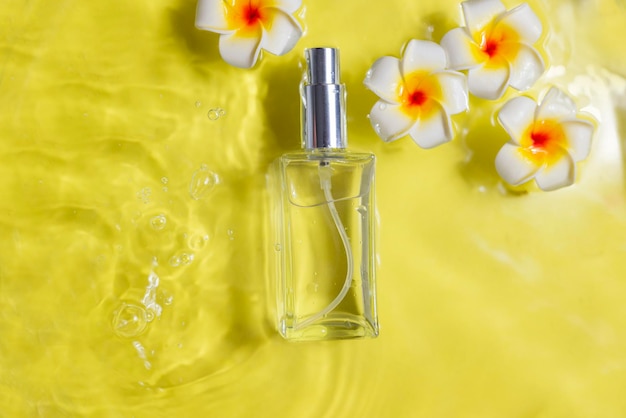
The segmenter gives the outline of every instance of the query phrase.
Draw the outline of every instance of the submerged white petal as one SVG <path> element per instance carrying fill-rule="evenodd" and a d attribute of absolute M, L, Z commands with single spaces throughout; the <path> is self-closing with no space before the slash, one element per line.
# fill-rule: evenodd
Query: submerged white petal
<path fill-rule="evenodd" d="M 481 63 L 476 58 L 483 56 L 480 52 L 478 45 L 475 43 L 464 28 L 454 28 L 445 34 L 441 41 L 441 45 L 446 52 L 448 61 L 449 68 L 457 70 L 463 70 L 475 67 Z"/>
<path fill-rule="evenodd" d="M 282 55 L 290 51 L 298 41 L 302 35 L 302 30 L 299 23 L 290 15 L 279 10 L 272 11 L 271 24 L 265 27 L 265 33 L 261 47 L 271 53 L 277 55 Z"/>
<path fill-rule="evenodd" d="M 463 74 L 452 71 L 446 71 L 438 73 L 432 75 L 438 82 L 441 88 L 442 94 L 442 99 L 440 103 L 449 114 L 452 115 L 462 112 L 468 109 L 468 90 L 466 78 Z"/>
<path fill-rule="evenodd" d="M 515 186 L 526 182 L 534 177 L 541 167 L 541 165 L 537 165 L 534 161 L 525 157 L 522 150 L 518 146 L 508 143 L 501 148 L 496 157 L 495 162 L 496 170 L 501 177 L 508 183 Z"/>
<path fill-rule="evenodd" d="M 538 52 L 532 47 L 525 44 L 519 44 L 519 50 L 514 61 L 510 63 L 511 65 L 511 74 L 509 82 L 509 85 L 517 90 L 524 91 L 530 88 L 539 78 L 545 70 L 545 66 L 542 58 Z"/>
<path fill-rule="evenodd" d="M 571 156 L 574 161 L 580 161 L 584 159 L 589 155 L 591 147 L 591 143 L 594 129 L 594 125 L 590 122 L 585 120 L 577 119 L 578 120 L 564 121 L 562 125 L 568 144 L 568 150 Z"/>
<path fill-rule="evenodd" d="M 450 119 L 443 108 L 440 107 L 440 111 L 432 114 L 427 118 L 421 118 L 411 129 L 409 133 L 412 139 L 421 147 L 427 149 L 443 144 L 452 140 L 453 136 L 453 131 Z"/>
<path fill-rule="evenodd" d="M 303 0 L 264 0 L 263 7 L 271 7 L 279 9 L 287 13 L 292 14 L 298 10 L 301 6 Z"/>
<path fill-rule="evenodd" d="M 365 86 L 372 91 L 378 96 L 388 102 L 398 102 L 398 90 L 403 81 L 400 72 L 400 62 L 397 58 L 387 56 L 377 59 L 368 72 L 364 81 Z"/>
<path fill-rule="evenodd" d="M 545 119 L 574 119 L 576 114 L 576 106 L 572 99 L 565 93 L 556 87 L 552 87 L 548 92 L 541 102 L 537 111 L 536 119 L 540 120 Z"/>
<path fill-rule="evenodd" d="M 447 61 L 444 49 L 439 45 L 431 41 L 419 40 L 414 39 L 409 42 L 404 51 L 401 66 L 403 77 L 417 70 L 432 72 L 443 70 L 446 66 Z"/>
<path fill-rule="evenodd" d="M 469 0 L 461 3 L 466 25 L 471 33 L 473 34 L 482 29 L 490 23 L 495 18 L 506 11 L 506 7 L 498 0 Z"/>
<path fill-rule="evenodd" d="M 258 58 L 263 35 L 260 25 L 259 27 L 256 36 L 251 36 L 247 33 L 245 36 L 238 32 L 230 34 L 221 35 L 219 41 L 219 50 L 222 57 L 226 62 L 234 66 L 242 68 L 251 68 L 256 62 Z"/>
<path fill-rule="evenodd" d="M 504 93 L 507 87 L 509 79 L 510 71 L 508 64 L 503 62 L 504 65 L 496 67 L 489 67 L 483 66 L 468 70 L 468 85 L 470 93 L 482 98 L 494 100 L 500 98 Z"/>
<path fill-rule="evenodd" d="M 531 98 L 524 96 L 520 96 L 507 101 L 498 114 L 498 121 L 508 133 L 514 143 L 519 145 L 523 134 L 534 122 L 534 117 L 537 106 L 536 102 Z"/>
<path fill-rule="evenodd" d="M 402 111 L 401 106 L 387 103 L 383 101 L 378 101 L 372 108 L 369 115 L 370 121 L 377 134 L 386 142 L 390 142 L 406 135 L 415 123 L 415 120 L 410 117 Z"/>
<path fill-rule="evenodd" d="M 226 7 L 223 0 L 199 0 L 197 4 L 196 10 L 195 25 L 198 29 L 207 30 L 220 33 L 231 31 L 226 20 Z"/>
<path fill-rule="evenodd" d="M 538 41 L 541 36 L 543 30 L 541 21 L 531 8 L 527 3 L 524 3 L 505 13 L 499 21 L 498 24 L 505 24 L 516 31 L 520 36 L 520 41 L 530 44 L 533 44 Z"/>
<path fill-rule="evenodd" d="M 560 158 L 552 164 L 545 167 L 535 176 L 535 181 L 540 188 L 545 191 L 550 191 L 571 185 L 575 182 L 575 165 L 571 157 L 567 152 L 563 151 L 561 158 Z"/>

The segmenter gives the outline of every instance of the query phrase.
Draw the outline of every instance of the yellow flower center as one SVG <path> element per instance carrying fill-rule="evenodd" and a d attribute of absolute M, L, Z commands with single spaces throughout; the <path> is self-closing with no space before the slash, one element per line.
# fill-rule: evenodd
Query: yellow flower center
<path fill-rule="evenodd" d="M 533 123 L 524 133 L 521 139 L 521 145 L 524 155 L 538 164 L 547 163 L 549 164 L 559 159 L 567 147 L 567 142 L 565 133 L 560 123 L 553 120 L 540 120 Z"/>
<path fill-rule="evenodd" d="M 229 7 L 227 14 L 228 25 L 233 29 L 247 31 L 255 33 L 258 26 L 267 24 L 269 20 L 269 17 L 266 10 L 263 9 L 263 0 L 246 0 L 242 1 L 236 1 L 233 5 Z"/>
<path fill-rule="evenodd" d="M 487 64 L 497 65 L 501 65 L 502 59 L 511 62 L 516 58 L 520 48 L 520 36 L 514 29 L 507 25 L 500 23 L 493 27 L 484 30 L 475 35 L 476 40 L 479 45 L 479 53 L 483 56 L 479 61 L 487 60 Z"/>
<path fill-rule="evenodd" d="M 404 82 L 399 88 L 397 92 L 402 109 L 406 114 L 415 119 L 427 117 L 438 111 L 437 102 L 442 98 L 441 87 L 438 81 L 427 71 L 416 71 L 404 77 Z"/>

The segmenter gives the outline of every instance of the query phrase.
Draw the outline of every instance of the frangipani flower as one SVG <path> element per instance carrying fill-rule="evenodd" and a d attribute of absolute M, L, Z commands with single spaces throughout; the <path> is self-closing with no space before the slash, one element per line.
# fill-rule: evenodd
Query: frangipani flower
<path fill-rule="evenodd" d="M 508 101 L 499 112 L 498 120 L 512 139 L 500 149 L 495 161 L 497 171 L 504 180 L 512 185 L 519 185 L 534 178 L 538 186 L 544 191 L 548 191 L 571 185 L 575 179 L 576 162 L 584 159 L 589 155 L 594 127 L 593 122 L 577 117 L 577 109 L 571 98 L 557 88 L 551 88 L 539 105 L 529 97 L 521 96 Z"/>
<path fill-rule="evenodd" d="M 198 0 L 195 24 L 197 28 L 221 34 L 219 41 L 219 50 L 223 59 L 231 65 L 242 68 L 250 68 L 255 64 L 262 49 L 276 55 L 282 55 L 290 51 L 295 45 L 302 35 L 302 29 L 299 23 L 292 15 L 301 5 L 301 0 Z"/>
<path fill-rule="evenodd" d="M 533 46 L 540 38 L 543 31 L 541 21 L 526 2 L 508 11 L 499 0 L 469 0 L 461 3 L 466 26 L 453 29 L 443 36 L 441 44 L 448 54 L 451 68 L 457 70 L 468 70 L 468 81 L 469 91 L 476 96 L 487 99 L 497 99 L 502 97 L 508 85 L 522 92 L 531 87 L 544 71 L 545 67 L 542 57 Z"/>
<path fill-rule="evenodd" d="M 381 99 L 372 108 L 369 115 L 372 125 L 379 136 L 385 141 L 392 141 L 408 134 L 421 147 L 430 148 L 449 141 L 454 137 L 450 116 L 468 109 L 468 96 L 465 76 L 459 72 L 446 70 L 447 63 L 445 52 L 438 44 L 429 41 L 411 40 L 405 49 L 402 60 L 388 56 L 378 59 L 367 73 L 364 84 Z"/>

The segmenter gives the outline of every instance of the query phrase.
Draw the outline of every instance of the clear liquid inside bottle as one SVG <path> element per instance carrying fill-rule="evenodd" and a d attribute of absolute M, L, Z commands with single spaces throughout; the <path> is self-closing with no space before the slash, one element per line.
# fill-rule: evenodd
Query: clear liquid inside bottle
<path fill-rule="evenodd" d="M 370 154 L 324 151 L 303 152 L 284 155 L 275 162 L 273 173 L 275 240 L 276 257 L 275 261 L 278 310 L 278 328 L 282 335 L 289 339 L 303 340 L 372 337 L 378 335 L 378 323 L 376 313 L 374 247 L 374 156 Z"/>

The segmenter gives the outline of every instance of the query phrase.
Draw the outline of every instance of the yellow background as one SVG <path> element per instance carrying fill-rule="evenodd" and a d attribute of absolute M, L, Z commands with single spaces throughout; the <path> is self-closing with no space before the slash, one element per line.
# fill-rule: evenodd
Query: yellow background
<path fill-rule="evenodd" d="M 626 414 L 626 218 L 624 154 L 626 123 L 626 5 L 623 0 L 537 0 L 530 3 L 550 31 L 541 48 L 551 68 L 529 94 L 535 98 L 546 86 L 559 85 L 600 121 L 591 156 L 581 167 L 575 187 L 545 194 L 531 187 L 512 190 L 502 186 L 492 163 L 506 136 L 491 120 L 500 103 L 472 99 L 470 112 L 454 118 L 460 133 L 453 142 L 427 152 L 407 138 L 386 145 L 376 137 L 365 116 L 377 98 L 361 84 L 367 70 L 380 55 L 398 55 L 409 38 L 440 40 L 446 31 L 463 23 L 458 1 L 404 1 L 311 0 L 300 15 L 307 32 L 293 51 L 281 58 L 266 54 L 255 68 L 246 71 L 225 65 L 217 53 L 218 35 L 194 29 L 194 0 L 81 1 L 3 0 L 0 10 L 0 415 L 8 417 L 398 417 L 625 418 Z M 293 344 L 283 341 L 273 328 L 267 294 L 268 256 L 265 174 L 269 162 L 282 153 L 299 147 L 299 63 L 304 47 L 339 46 L 347 88 L 350 144 L 353 149 L 374 152 L 378 156 L 377 179 L 380 338 L 373 340 Z M 141 304 L 146 295 L 162 309 L 140 332 L 115 328 L 121 307 Z M 213 190 L 198 190 L 199 177 L 211 170 L 220 178 Z"/>

